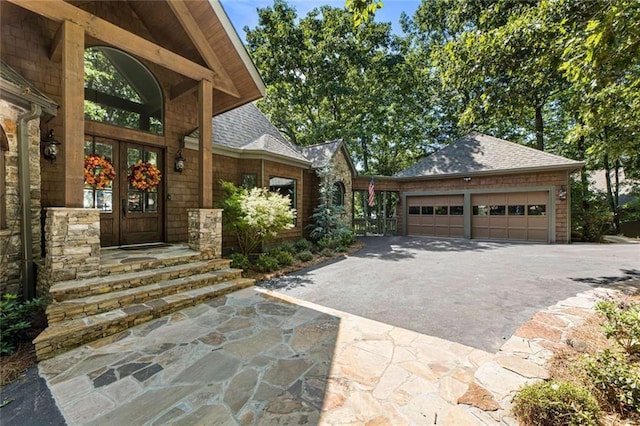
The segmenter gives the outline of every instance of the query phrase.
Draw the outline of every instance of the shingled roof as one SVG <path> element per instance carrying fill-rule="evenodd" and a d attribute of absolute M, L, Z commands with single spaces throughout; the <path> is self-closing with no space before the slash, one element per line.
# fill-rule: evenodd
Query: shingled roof
<path fill-rule="evenodd" d="M 307 163 L 310 163 L 302 154 L 299 148 L 287 140 L 280 132 L 254 104 L 250 103 L 218 115 L 212 118 L 213 134 L 213 144 L 243 151 L 261 151 L 286 157 Z M 197 139 L 199 135 L 198 128 L 187 137 Z"/>
<path fill-rule="evenodd" d="M 580 169 L 585 163 L 572 160 L 480 133 L 472 132 L 410 167 L 396 174 L 400 178 L 423 177 L 440 177 L 450 175 L 468 175 L 562 169 Z"/>
<path fill-rule="evenodd" d="M 335 140 L 324 143 L 303 147 L 302 150 L 303 155 L 312 163 L 312 168 L 320 168 L 328 165 L 342 144 L 342 140 Z"/>

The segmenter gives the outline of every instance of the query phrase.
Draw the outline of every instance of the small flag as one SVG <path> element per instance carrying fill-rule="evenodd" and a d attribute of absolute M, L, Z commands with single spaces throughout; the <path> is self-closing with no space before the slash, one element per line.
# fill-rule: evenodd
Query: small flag
<path fill-rule="evenodd" d="M 368 188 L 368 206 L 372 207 L 373 206 L 375 202 L 375 197 L 374 199 L 375 193 L 375 188 L 374 179 L 372 175 Z"/>

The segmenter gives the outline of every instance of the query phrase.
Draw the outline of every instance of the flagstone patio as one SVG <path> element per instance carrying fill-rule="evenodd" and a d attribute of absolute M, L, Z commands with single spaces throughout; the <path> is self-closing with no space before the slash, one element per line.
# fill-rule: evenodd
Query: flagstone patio
<path fill-rule="evenodd" d="M 478 425 L 517 424 L 508 411 L 510 399 L 518 386 L 547 376 L 542 366 L 551 353 L 546 347 L 589 312 L 599 293 L 593 290 L 561 303 L 526 324 L 495 354 L 334 310 L 255 288 L 248 288 L 218 299 L 133 328 L 119 335 L 41 362 L 39 368 L 68 424 L 217 424 L 401 424 Z M 532 330 L 550 328 L 559 331 L 547 336 L 534 336 Z"/>

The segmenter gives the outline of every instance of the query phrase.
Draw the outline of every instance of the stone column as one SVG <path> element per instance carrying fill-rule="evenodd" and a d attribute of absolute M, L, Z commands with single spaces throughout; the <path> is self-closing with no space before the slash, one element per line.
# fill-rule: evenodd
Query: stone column
<path fill-rule="evenodd" d="M 50 284 L 61 281 L 80 279 L 98 276 L 100 264 L 100 214 L 98 209 L 72 208 L 47 208 L 45 226 L 45 246 L 46 254 L 44 271 L 46 275 L 45 280 Z"/>
<path fill-rule="evenodd" d="M 189 248 L 200 252 L 203 258 L 211 259 L 221 257 L 222 251 L 222 209 L 188 209 L 188 216 Z"/>

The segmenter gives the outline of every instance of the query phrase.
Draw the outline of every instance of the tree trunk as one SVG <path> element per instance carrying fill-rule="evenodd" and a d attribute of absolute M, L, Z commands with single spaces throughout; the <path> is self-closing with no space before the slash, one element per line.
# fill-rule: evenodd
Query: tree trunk
<path fill-rule="evenodd" d="M 362 151 L 363 161 L 363 165 L 365 173 L 369 173 L 368 156 L 369 158 L 368 151 L 368 147 L 366 142 L 362 137 L 360 140 Z"/>
<path fill-rule="evenodd" d="M 536 141 L 537 149 L 544 152 L 544 127 L 542 111 L 542 105 L 537 105 L 535 108 L 535 121 L 536 137 Z"/>
<path fill-rule="evenodd" d="M 605 175 L 606 181 L 607 199 L 609 206 L 610 210 L 613 214 L 613 222 L 616 234 L 619 232 L 619 222 L 617 208 L 617 204 L 614 195 L 614 191 L 613 186 L 611 180 L 611 166 L 610 164 L 609 155 L 605 153 L 604 158 Z"/>

